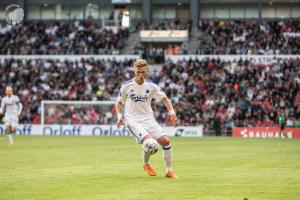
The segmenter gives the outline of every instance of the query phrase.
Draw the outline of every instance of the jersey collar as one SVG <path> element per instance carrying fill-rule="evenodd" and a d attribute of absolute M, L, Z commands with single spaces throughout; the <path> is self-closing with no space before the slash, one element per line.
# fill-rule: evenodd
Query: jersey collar
<path fill-rule="evenodd" d="M 135 80 L 135 78 L 133 78 L 133 82 L 134 80 L 135 85 L 139 86 L 143 86 L 145 83 L 147 79 L 146 78 L 142 84 L 138 84 Z"/>

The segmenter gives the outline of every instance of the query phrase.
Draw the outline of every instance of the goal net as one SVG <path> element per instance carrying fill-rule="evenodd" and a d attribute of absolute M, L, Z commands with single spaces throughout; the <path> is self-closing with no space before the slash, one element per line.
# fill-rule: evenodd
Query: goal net
<path fill-rule="evenodd" d="M 74 125 L 78 125 L 78 127 L 94 127 L 91 125 L 99 125 L 109 127 L 115 126 L 116 122 L 116 116 L 115 112 L 114 101 L 56 101 L 50 100 L 52 101 L 41 101 L 41 126 L 43 134 L 45 134 L 45 129 L 43 128 L 56 126 L 67 127 L 74 127 Z"/>
<path fill-rule="evenodd" d="M 53 100 L 55 101 L 41 101 L 41 125 L 58 124 L 64 125 L 71 124 L 110 124 L 115 123 L 115 110 L 114 106 L 115 102 L 113 101 L 59 101 Z"/>

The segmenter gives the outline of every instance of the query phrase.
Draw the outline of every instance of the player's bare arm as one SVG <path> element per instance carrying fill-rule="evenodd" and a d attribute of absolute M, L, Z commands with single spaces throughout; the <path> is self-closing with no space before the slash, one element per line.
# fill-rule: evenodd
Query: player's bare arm
<path fill-rule="evenodd" d="M 164 97 L 162 100 L 162 101 L 166 107 L 168 111 L 170 116 L 170 120 L 173 126 L 175 127 L 176 125 L 177 117 L 175 111 L 171 102 L 168 97 Z"/>
<path fill-rule="evenodd" d="M 4 113 L 5 106 L 4 105 L 3 100 L 2 98 L 0 110 L 0 115 L 3 115 Z"/>
<path fill-rule="evenodd" d="M 117 120 L 117 127 L 120 128 L 123 124 L 122 109 L 123 106 L 122 103 L 123 102 L 117 101 L 115 105 L 115 107 L 118 119 Z"/>
<path fill-rule="evenodd" d="M 23 109 L 23 106 L 21 102 L 19 102 L 17 103 L 18 107 L 18 116 L 19 118 L 21 114 Z"/>

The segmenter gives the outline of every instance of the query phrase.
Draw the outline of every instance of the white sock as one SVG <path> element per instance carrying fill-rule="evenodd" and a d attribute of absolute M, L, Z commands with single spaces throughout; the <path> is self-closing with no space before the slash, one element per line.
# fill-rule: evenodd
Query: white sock
<path fill-rule="evenodd" d="M 166 168 L 167 173 L 168 171 L 172 171 L 172 148 L 171 144 L 167 146 L 163 146 L 162 149 L 163 149 L 162 152 L 163 158 L 165 162 Z"/>
<path fill-rule="evenodd" d="M 8 134 L 7 137 L 10 144 L 13 144 L 14 143 L 13 140 L 12 134 Z"/>
<path fill-rule="evenodd" d="M 143 150 L 143 144 L 142 146 L 142 152 L 144 165 L 149 164 L 150 164 L 150 160 L 149 162 L 150 158 L 150 155 L 145 153 Z"/>
<path fill-rule="evenodd" d="M 144 165 L 149 164 L 150 164 L 150 160 L 149 162 L 150 158 L 150 154 L 147 154 L 143 151 L 142 150 L 143 156 Z"/>

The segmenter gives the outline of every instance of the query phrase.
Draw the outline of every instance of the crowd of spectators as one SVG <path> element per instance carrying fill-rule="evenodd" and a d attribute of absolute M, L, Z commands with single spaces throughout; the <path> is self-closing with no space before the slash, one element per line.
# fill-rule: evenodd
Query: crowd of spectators
<path fill-rule="evenodd" d="M 292 126 L 300 120 L 300 59 L 276 59 L 267 64 L 258 64 L 249 60 L 225 61 L 218 59 L 190 60 L 182 60 L 175 63 L 168 61 L 164 62 L 164 55 L 176 55 L 188 53 L 187 43 L 161 46 L 153 44 L 145 45 L 139 44 L 137 49 L 142 51 L 141 55 L 154 63 L 163 63 L 162 70 L 150 78 L 162 88 L 172 100 L 177 111 L 178 123 L 182 125 L 212 124 L 216 121 L 227 127 L 234 125 L 243 126 L 273 126 L 278 123 L 278 115 L 283 114 L 287 117 L 287 125 Z M 25 60 L 11 59 L 2 60 L 0 62 L 0 82 L 12 84 L 24 105 L 24 110 L 21 121 L 25 123 L 40 123 L 40 109 L 41 100 L 114 100 L 123 81 L 132 77 L 132 60 L 126 60 L 122 62 L 111 60 L 83 59 L 75 61 L 68 60 L 34 59 Z M 110 30 L 103 29 L 97 24 L 91 21 L 59 22 L 25 22 L 18 31 L 5 27 L 0 26 L 0 54 L 119 54 L 124 45 L 129 33 L 128 29 L 121 29 L 116 33 Z M 291 19 L 286 21 L 226 20 L 199 21 L 200 42 L 197 54 L 300 54 L 300 20 Z M 46 112 L 46 123 L 110 123 L 114 121 L 115 113 L 113 107 L 100 108 L 99 106 L 60 106 L 48 105 Z M 152 26 L 142 22 L 137 24 L 136 29 L 175 30 L 187 29 L 190 31 L 191 21 L 183 22 L 177 20 L 161 22 Z M 163 106 L 159 103 L 155 108 L 155 115 L 159 122 L 168 124 L 168 118 Z M 5 84 L 0 84 L 0 91 L 4 91 Z"/>
<path fill-rule="evenodd" d="M 100 28 L 102 26 L 92 21 L 77 21 L 73 22 L 55 21 L 51 22 L 47 21 L 40 21 L 36 22 L 28 21 L 23 24 L 21 28 L 15 30 L 8 26 L 4 26 L 0 25 L 0 54 L 4 55 L 15 54 L 20 54 L 24 55 L 33 54 L 120 54 L 129 35 L 128 29 L 120 29 L 115 32 L 111 30 Z"/>
<path fill-rule="evenodd" d="M 156 81 L 172 100 L 176 108 L 180 125 L 211 124 L 216 119 L 225 126 L 230 127 L 233 125 L 240 126 L 271 126 L 278 125 L 278 118 L 280 114 L 284 114 L 289 121 L 289 125 L 293 125 L 293 122 L 300 120 L 300 59 L 274 59 L 270 64 L 256 64 L 250 60 L 227 61 L 223 61 L 219 59 L 207 59 L 205 60 L 183 60 L 176 63 L 170 62 L 165 63 L 162 70 L 156 77 Z M 165 116 L 162 111 L 162 107 L 157 108 L 155 114 L 159 120 L 166 120 Z"/>
<path fill-rule="evenodd" d="M 36 21 L 25 21 L 20 29 L 13 30 L 8 26 L 0 25 L 0 54 L 20 54 L 24 55 L 31 54 L 120 54 L 125 45 L 129 35 L 129 29 L 120 29 L 115 32 L 101 27 L 101 25 L 92 21 Z M 300 54 L 300 19 L 260 21 L 251 19 L 247 20 L 231 20 L 200 20 L 197 34 L 200 41 L 196 54 Z M 135 31 L 144 30 L 188 30 L 191 34 L 192 21 L 170 20 L 165 20 L 152 24 L 148 24 L 143 21 L 138 22 L 135 27 Z M 162 52 L 167 55 L 167 47 L 154 45 L 144 45 L 137 42 L 133 51 L 136 53 L 151 55 L 158 55 Z M 181 44 L 178 53 L 183 54 L 188 53 L 188 44 Z"/>
<path fill-rule="evenodd" d="M 184 125 L 211 124 L 217 118 L 223 126 L 273 126 L 277 124 L 279 115 L 284 113 L 290 126 L 300 120 L 300 59 L 275 59 L 267 64 L 256 64 L 252 61 L 247 60 L 229 61 L 223 61 L 219 59 L 207 59 L 201 60 L 182 60 L 175 63 L 170 61 L 165 62 L 161 70 L 149 78 L 161 87 L 173 102 L 178 116 L 178 124 Z M 15 88 L 16 94 L 20 96 L 24 109 L 21 122 L 26 123 L 40 123 L 40 108 L 41 100 L 115 100 L 122 82 L 131 78 L 133 74 L 132 69 L 132 60 L 123 61 L 109 60 L 82 59 L 77 61 L 43 60 L 22 60 L 9 59 L 0 61 L 0 79 L 1 83 L 9 83 Z M 86 107 L 82 106 L 58 106 L 48 105 L 46 119 L 48 123 L 114 123 L 115 112 L 113 107 L 106 107 L 106 111 L 97 106 Z M 159 122 L 167 125 L 168 121 L 167 112 L 162 104 L 157 104 L 154 109 L 154 113 Z M 5 84 L 0 84 L 0 91 L 4 90 Z"/>
<path fill-rule="evenodd" d="M 300 19 L 278 20 L 267 20 L 261 21 L 248 19 L 250 20 L 199 20 L 199 38 L 200 42 L 196 54 L 270 54 L 300 54 Z"/>
<path fill-rule="evenodd" d="M 64 61 L 56 60 L 29 59 L 29 60 L 10 59 L 0 60 L 0 82 L 12 85 L 16 93 L 20 98 L 24 106 L 21 121 L 25 123 L 40 123 L 40 112 L 41 100 L 87 100 L 94 101 L 109 100 L 116 96 L 118 92 L 115 88 L 119 88 L 121 83 L 132 76 L 131 72 L 132 60 L 119 61 L 113 60 L 83 59 L 77 61 L 65 60 Z M 71 119 L 71 113 L 73 117 L 84 116 L 89 109 L 76 106 L 72 107 L 66 105 L 75 111 L 63 114 L 59 114 L 60 118 L 50 115 L 58 123 L 62 120 L 67 120 Z M 105 123 L 109 121 L 107 114 L 97 113 L 100 115 L 97 123 Z M 5 84 L 0 84 L 0 91 L 4 91 Z M 53 113 L 61 113 L 62 108 Z M 51 117 L 46 119 L 51 122 Z M 94 105 L 89 108 L 95 108 Z M 45 110 L 47 112 L 47 106 Z M 82 122 L 87 122 L 83 120 Z"/>
<path fill-rule="evenodd" d="M 195 53 L 204 55 L 209 54 L 239 54 L 237 55 L 256 54 L 270 55 L 279 54 L 300 54 L 300 19 L 278 20 L 264 20 L 262 21 L 250 19 L 246 20 L 231 20 L 200 20 L 197 33 L 199 42 L 198 48 Z M 191 34 L 191 25 L 192 21 L 190 20 L 183 22 L 179 20 L 172 21 L 165 21 L 158 23 L 149 25 L 144 22 L 137 23 L 136 30 L 188 30 Z M 141 51 L 145 54 L 149 54 L 163 51 L 166 56 L 167 52 L 167 48 L 160 47 L 160 48 L 138 44 L 134 47 L 135 52 Z M 186 44 L 178 54 L 183 54 L 190 53 Z"/>

